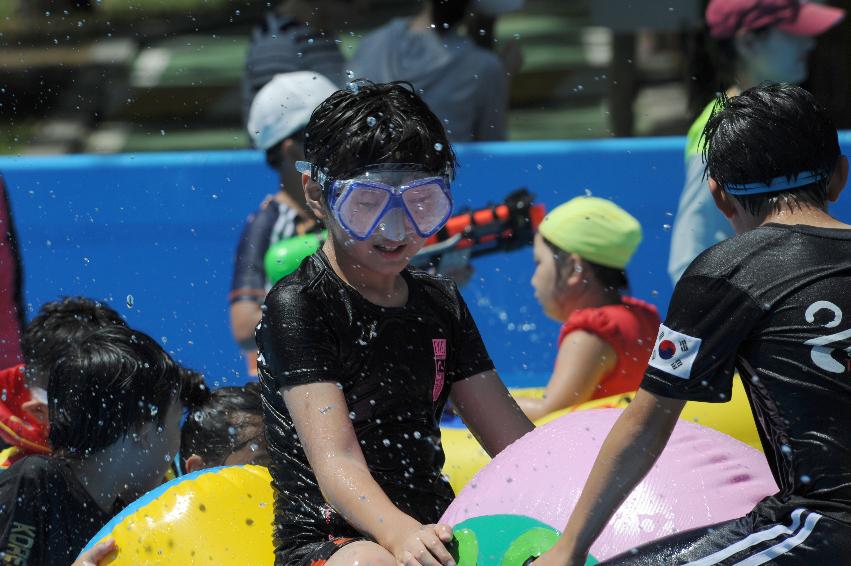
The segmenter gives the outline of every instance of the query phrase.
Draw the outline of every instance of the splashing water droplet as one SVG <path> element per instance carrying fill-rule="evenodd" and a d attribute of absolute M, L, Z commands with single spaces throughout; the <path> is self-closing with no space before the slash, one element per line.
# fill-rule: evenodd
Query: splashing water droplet
<path fill-rule="evenodd" d="M 386 438 L 382 440 L 382 442 L 385 447 L 389 447 L 391 445 L 391 441 L 388 439 Z"/>
<path fill-rule="evenodd" d="M 133 308 L 135 303 L 134 298 L 132 294 L 128 294 L 126 298 L 126 304 L 128 308 Z"/>
<path fill-rule="evenodd" d="M 438 142 L 434 144 L 434 149 L 439 152 L 443 150 L 444 145 L 441 143 Z"/>
<path fill-rule="evenodd" d="M 377 123 L 376 117 L 370 116 L 366 120 L 369 127 L 374 127 Z"/>
<path fill-rule="evenodd" d="M 663 224 L 663 227 L 662 225 L 663 230 L 667 232 L 671 230 L 672 228 L 673 227 L 669 224 Z"/>

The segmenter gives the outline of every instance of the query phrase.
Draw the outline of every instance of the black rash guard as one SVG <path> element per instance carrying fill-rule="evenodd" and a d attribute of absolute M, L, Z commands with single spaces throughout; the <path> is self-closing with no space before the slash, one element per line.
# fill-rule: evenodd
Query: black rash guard
<path fill-rule="evenodd" d="M 769 224 L 722 242 L 697 257 L 677 284 L 666 319 L 660 330 L 642 388 L 660 396 L 699 401 L 722 402 L 730 399 L 734 371 L 740 373 L 779 493 L 764 499 L 745 517 L 669 536 L 604 562 L 618 566 L 756 564 L 798 565 L 847 563 L 851 548 L 851 367 L 851 230 Z"/>
<path fill-rule="evenodd" d="M 328 408 L 348 412 L 372 475 L 395 505 L 424 524 L 436 522 L 454 496 L 441 470 L 445 459 L 440 440 L 439 419 L 453 383 L 494 368 L 475 324 L 453 281 L 414 270 L 402 271 L 410 292 L 406 306 L 386 309 L 369 302 L 336 275 L 321 250 L 303 262 L 298 270 L 278 283 L 268 295 L 257 339 L 259 349 L 258 364 L 263 393 L 275 500 L 275 542 L 278 565 L 284 562 L 287 550 L 335 537 L 360 536 L 323 498 L 280 392 L 281 388 L 319 382 L 339 383 L 348 406 Z"/>
<path fill-rule="evenodd" d="M 15 463 L 7 470 L 0 473 L 0 564 L 35 565 L 71 564 L 87 543 L 112 517 L 98 506 L 74 474 L 67 462 L 60 459 L 46 456 L 31 455 Z"/>
<path fill-rule="evenodd" d="M 709 249 L 692 264 L 678 283 L 642 388 L 660 395 L 698 401 L 724 402 L 730 398 L 733 373 L 738 369 L 752 406 L 766 455 L 782 494 L 793 494 L 831 503 L 841 503 L 846 513 L 851 509 L 851 375 L 851 230 L 822 229 L 804 226 L 769 225 L 751 231 Z"/>

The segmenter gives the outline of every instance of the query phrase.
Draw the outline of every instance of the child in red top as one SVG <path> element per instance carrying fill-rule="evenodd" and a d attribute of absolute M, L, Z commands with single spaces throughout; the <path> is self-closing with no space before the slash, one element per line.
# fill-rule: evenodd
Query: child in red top
<path fill-rule="evenodd" d="M 621 295 L 628 286 L 625 267 L 641 240 L 641 227 L 637 220 L 621 208 L 606 200 L 592 197 L 578 197 L 558 207 L 545 217 L 535 238 L 534 255 L 537 268 L 532 279 L 536 297 L 547 315 L 564 323 L 558 339 L 558 352 L 553 373 L 542 398 L 520 398 L 518 403 L 530 419 L 538 419 L 552 412 L 587 401 L 636 390 L 641 382 L 660 322 L 656 308 L 647 302 Z"/>

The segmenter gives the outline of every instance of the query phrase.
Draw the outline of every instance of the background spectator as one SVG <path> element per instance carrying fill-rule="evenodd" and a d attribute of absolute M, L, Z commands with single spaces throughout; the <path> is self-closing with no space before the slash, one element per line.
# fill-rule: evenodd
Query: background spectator
<path fill-rule="evenodd" d="M 277 192 L 264 200 L 259 209 L 246 220 L 237 249 L 230 295 L 230 314 L 232 335 L 246 356 L 250 375 L 256 375 L 256 346 L 253 332 L 261 317 L 260 307 L 270 286 L 264 267 L 264 257 L 269 247 L 280 240 L 304 233 L 316 226 L 316 221 L 305 204 L 300 174 L 295 170 L 295 162 L 304 159 L 303 131 L 314 108 L 337 89 L 329 79 L 314 72 L 301 71 L 278 75 L 258 93 L 251 106 L 248 130 L 255 146 L 266 153 L 266 161 L 278 174 L 279 183 Z"/>
<path fill-rule="evenodd" d="M 242 83 L 243 117 L 247 122 L 251 104 L 258 91 L 277 74 L 308 70 L 318 72 L 337 84 L 343 84 L 345 80 L 343 71 L 344 59 L 335 40 L 339 26 L 347 21 L 353 10 L 354 0 L 288 0 L 280 4 L 277 10 L 268 13 L 263 24 L 254 29 L 246 59 Z"/>
<path fill-rule="evenodd" d="M 416 17 L 395 19 L 366 36 L 361 42 L 350 64 L 353 76 L 379 82 L 410 81 L 433 112 L 443 121 L 452 142 L 495 140 L 505 139 L 508 98 L 507 78 L 500 58 L 489 50 L 479 47 L 470 38 L 459 34 L 459 28 L 469 14 L 470 0 L 430 0 Z"/>

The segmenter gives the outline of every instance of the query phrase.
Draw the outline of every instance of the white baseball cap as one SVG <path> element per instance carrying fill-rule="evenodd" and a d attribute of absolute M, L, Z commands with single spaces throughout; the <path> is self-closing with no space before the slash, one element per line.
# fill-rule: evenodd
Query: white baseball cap
<path fill-rule="evenodd" d="M 330 80 L 323 75 L 312 71 L 298 71 L 276 75 L 255 95 L 250 108 L 247 129 L 255 147 L 265 151 L 306 126 L 314 109 L 322 102 L 338 89 Z"/>

